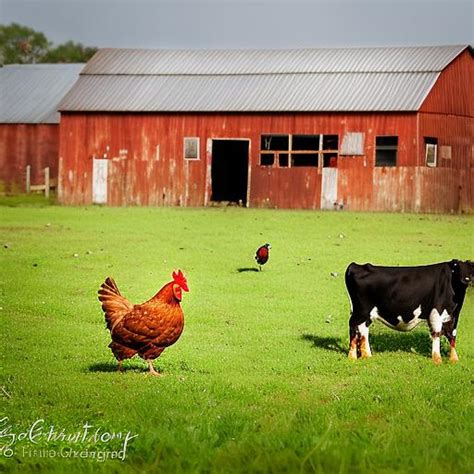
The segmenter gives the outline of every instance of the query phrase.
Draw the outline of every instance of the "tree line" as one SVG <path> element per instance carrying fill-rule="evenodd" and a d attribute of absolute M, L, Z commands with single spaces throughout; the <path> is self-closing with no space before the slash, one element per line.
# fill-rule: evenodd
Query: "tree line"
<path fill-rule="evenodd" d="M 16 23 L 12 23 L 8 25 L 0 25 L 0 64 L 23 64 L 46 63 L 83 63 L 88 61 L 97 51 L 97 47 L 87 47 L 80 43 L 70 41 L 54 46 L 42 32 L 35 31 L 34 29 Z"/>

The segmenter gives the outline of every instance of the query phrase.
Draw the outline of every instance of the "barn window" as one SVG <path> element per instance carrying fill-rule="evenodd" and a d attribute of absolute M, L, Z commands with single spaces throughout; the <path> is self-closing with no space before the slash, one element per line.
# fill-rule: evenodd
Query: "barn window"
<path fill-rule="evenodd" d="M 437 167 L 437 152 L 438 142 L 437 138 L 429 137 L 424 137 L 425 149 L 425 162 L 426 166 L 431 167 Z"/>
<path fill-rule="evenodd" d="M 288 166 L 289 136 L 290 135 L 261 135 L 261 141 L 260 166 L 273 166 L 277 162 L 279 167 L 284 167 Z"/>
<path fill-rule="evenodd" d="M 338 149 L 338 135 L 334 135 L 309 134 L 307 135 L 261 135 L 260 166 L 294 167 L 304 167 L 335 166 L 337 161 Z"/>
<path fill-rule="evenodd" d="M 320 135 L 294 135 L 292 142 L 292 151 L 298 152 L 291 154 L 291 167 L 306 166 L 312 166 L 317 167 L 319 162 L 318 158 L 318 154 L 320 146 Z"/>
<path fill-rule="evenodd" d="M 342 144 L 340 154 L 343 155 L 348 155 L 353 156 L 364 155 L 364 133 L 358 132 L 346 132 L 343 137 Z"/>
<path fill-rule="evenodd" d="M 322 151 L 323 149 L 322 158 L 322 167 L 337 167 L 338 145 L 338 135 L 322 135 Z"/>
<path fill-rule="evenodd" d="M 188 160 L 198 160 L 200 159 L 199 154 L 199 138 L 197 137 L 185 137 L 184 140 L 184 158 Z"/>
<path fill-rule="evenodd" d="M 375 166 L 396 166 L 397 157 L 398 141 L 398 136 L 377 136 L 376 139 L 376 147 Z"/>

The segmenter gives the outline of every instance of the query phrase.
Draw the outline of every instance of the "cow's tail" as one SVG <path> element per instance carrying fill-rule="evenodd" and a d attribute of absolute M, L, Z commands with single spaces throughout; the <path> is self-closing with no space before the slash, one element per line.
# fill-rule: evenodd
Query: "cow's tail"
<path fill-rule="evenodd" d="M 353 288 L 353 269 L 356 264 L 353 261 L 347 268 L 345 272 L 345 283 L 346 289 L 350 304 L 351 309 L 350 310 L 350 314 L 352 317 L 353 310 L 353 306 L 354 306 L 351 293 L 351 289 Z"/>

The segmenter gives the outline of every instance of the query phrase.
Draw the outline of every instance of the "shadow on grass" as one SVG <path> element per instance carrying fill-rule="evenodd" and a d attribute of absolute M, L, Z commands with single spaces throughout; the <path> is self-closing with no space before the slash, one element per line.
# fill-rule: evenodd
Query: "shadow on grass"
<path fill-rule="evenodd" d="M 343 344 L 341 338 L 331 337 L 324 337 L 312 334 L 302 334 L 301 339 L 312 342 L 314 347 L 321 348 L 326 350 L 341 353 L 346 353 L 346 348 Z"/>
<path fill-rule="evenodd" d="M 188 365 L 185 361 L 181 361 L 174 364 L 168 364 L 165 369 L 155 361 L 154 365 L 156 370 L 163 374 L 164 372 L 175 373 L 184 372 L 207 375 L 211 373 L 211 372 L 204 369 L 194 368 Z M 99 362 L 90 365 L 84 370 L 88 372 L 106 372 L 111 373 L 118 372 L 118 362 L 110 361 L 108 362 Z M 138 358 L 135 363 L 128 361 L 124 363 L 122 372 L 148 373 L 149 370 L 147 366 L 144 362 L 141 364 Z"/>
<path fill-rule="evenodd" d="M 244 272 L 259 272 L 259 270 L 253 267 L 249 267 L 245 268 L 237 268 L 237 272 L 241 273 Z"/>
<path fill-rule="evenodd" d="M 428 333 L 418 332 L 400 333 L 396 332 L 390 333 L 370 334 L 369 338 L 370 344 L 374 352 L 396 352 L 401 351 L 430 356 L 431 354 L 431 340 Z"/>
<path fill-rule="evenodd" d="M 117 362 L 99 362 L 90 365 L 87 370 L 90 372 L 118 372 L 118 366 Z M 148 370 L 147 365 L 127 365 L 123 364 L 123 372 L 147 372 Z"/>
<path fill-rule="evenodd" d="M 369 339 L 371 347 L 374 352 L 396 352 L 401 351 L 419 354 L 429 356 L 431 353 L 431 341 L 429 335 L 421 332 L 403 333 L 394 332 L 388 333 L 370 334 Z M 347 353 L 348 349 L 348 341 L 346 344 L 340 337 L 327 337 L 310 334 L 302 334 L 301 339 L 312 342 L 314 347 L 336 352 L 341 353 Z"/>

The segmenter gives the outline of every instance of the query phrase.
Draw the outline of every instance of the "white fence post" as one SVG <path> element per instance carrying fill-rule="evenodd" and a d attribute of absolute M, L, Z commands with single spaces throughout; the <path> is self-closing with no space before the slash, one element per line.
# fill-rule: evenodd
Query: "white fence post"
<path fill-rule="evenodd" d="M 29 193 L 30 193 L 31 179 L 31 167 L 32 166 L 28 165 L 26 167 L 26 192 Z"/>
<path fill-rule="evenodd" d="M 50 171 L 49 167 L 45 167 L 44 171 L 45 189 L 45 197 L 47 198 L 49 197 L 50 185 Z"/>

